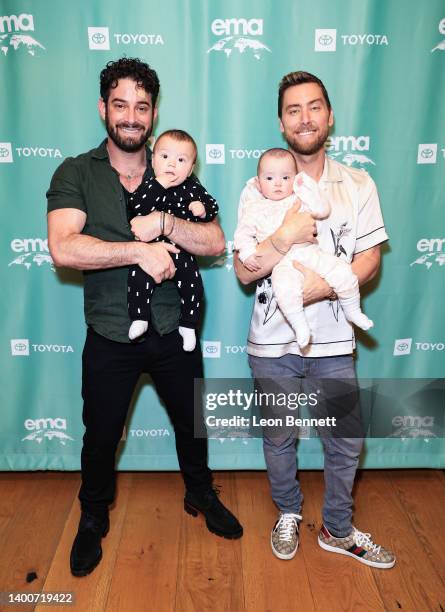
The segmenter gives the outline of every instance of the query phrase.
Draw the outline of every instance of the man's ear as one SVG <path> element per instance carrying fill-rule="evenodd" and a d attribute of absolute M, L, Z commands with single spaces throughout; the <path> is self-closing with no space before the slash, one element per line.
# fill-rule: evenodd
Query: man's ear
<path fill-rule="evenodd" d="M 333 126 L 334 122 L 334 114 L 332 108 L 330 111 L 328 122 L 328 126 L 331 127 Z"/>
<path fill-rule="evenodd" d="M 153 113 L 152 126 L 153 126 L 157 119 L 158 115 L 158 110 L 157 105 L 155 108 L 154 106 Z"/>
<path fill-rule="evenodd" d="M 98 107 L 99 113 L 103 121 L 104 119 L 105 121 L 106 105 L 103 99 L 101 98 L 99 98 L 98 103 Z"/>
<path fill-rule="evenodd" d="M 281 133 L 284 133 L 284 127 L 281 119 L 279 117 L 279 128 Z"/>

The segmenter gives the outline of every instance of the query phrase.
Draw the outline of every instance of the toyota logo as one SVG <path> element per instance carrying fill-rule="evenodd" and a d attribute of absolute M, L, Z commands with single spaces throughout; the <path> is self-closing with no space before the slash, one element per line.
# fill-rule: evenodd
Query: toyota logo
<path fill-rule="evenodd" d="M 91 38 L 94 43 L 96 44 L 100 44 L 104 43 L 106 38 L 104 34 L 100 33 L 94 33 Z"/>
<path fill-rule="evenodd" d="M 14 346 L 15 351 L 22 352 L 26 350 L 27 348 L 27 346 L 23 343 L 16 343 Z"/>
<path fill-rule="evenodd" d="M 217 352 L 217 347 L 215 346 L 207 346 L 206 348 L 206 352 L 209 353 L 213 353 Z"/>
<path fill-rule="evenodd" d="M 210 158 L 216 159 L 220 158 L 222 155 L 222 151 L 219 149 L 210 149 L 208 153 Z"/>
<path fill-rule="evenodd" d="M 404 351 L 408 349 L 408 344 L 406 343 L 401 343 L 397 345 L 397 350 L 400 351 Z"/>
<path fill-rule="evenodd" d="M 423 149 L 420 154 L 423 158 L 428 159 L 432 157 L 433 155 L 433 150 L 429 148 L 427 149 Z"/>
<path fill-rule="evenodd" d="M 2 157 L 3 158 L 8 156 L 10 152 L 9 151 L 7 148 L 3 147 L 1 148 L 0 149 L 0 157 Z"/>
<path fill-rule="evenodd" d="M 322 36 L 321 34 L 318 40 L 321 45 L 326 46 L 330 45 L 333 41 L 333 37 L 327 34 L 323 34 Z"/>

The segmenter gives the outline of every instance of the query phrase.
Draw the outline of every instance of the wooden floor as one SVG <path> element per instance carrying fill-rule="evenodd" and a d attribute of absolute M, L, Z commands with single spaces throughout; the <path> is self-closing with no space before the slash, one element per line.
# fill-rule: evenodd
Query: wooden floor
<path fill-rule="evenodd" d="M 111 530 L 103 541 L 104 559 L 89 577 L 73 578 L 69 570 L 69 553 L 79 518 L 79 507 L 76 499 L 80 478 L 78 473 L 0 473 L 0 591 L 74 591 L 76 603 L 66 609 L 85 611 L 154 611 L 159 612 L 194 611 L 261 612 L 365 610 L 445 611 L 445 476 L 441 471 L 412 470 L 408 471 L 364 471 L 359 476 L 355 492 L 355 523 L 360 530 L 372 532 L 375 541 L 393 549 L 397 556 L 396 566 L 390 570 L 374 570 L 346 557 L 325 552 L 316 544 L 323 490 L 322 472 L 304 472 L 300 474 L 305 497 L 304 514 L 299 551 L 293 561 L 280 561 L 271 554 L 269 539 L 277 515 L 270 498 L 265 472 L 218 472 L 214 480 L 222 486 L 222 499 L 239 517 L 246 533 L 241 540 L 229 541 L 209 534 L 202 519 L 189 516 L 182 509 L 182 483 L 177 473 L 120 473 L 117 503 L 111 512 Z M 33 582 L 27 584 L 26 577 L 32 571 L 38 575 Z M 21 610 L 33 610 L 32 605 Z"/>

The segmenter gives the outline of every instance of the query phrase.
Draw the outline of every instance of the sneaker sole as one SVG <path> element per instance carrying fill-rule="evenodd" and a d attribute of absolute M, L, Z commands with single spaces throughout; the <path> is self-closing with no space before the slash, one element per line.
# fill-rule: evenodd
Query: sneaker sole
<path fill-rule="evenodd" d="M 340 548 L 331 546 L 325 543 L 318 537 L 318 543 L 321 548 L 327 551 L 349 556 L 362 563 L 369 566 L 380 569 L 388 569 L 392 568 L 395 564 L 396 558 L 391 562 L 384 563 L 371 561 L 360 557 L 350 552 Z"/>
<path fill-rule="evenodd" d="M 208 530 L 212 533 L 226 539 L 238 539 L 242 537 L 243 533 L 243 527 L 238 531 L 233 533 L 229 533 L 219 530 L 211 525 L 206 518 L 206 525 Z M 192 516 L 196 518 L 199 514 L 203 514 L 205 516 L 203 512 L 190 504 L 189 502 L 184 501 L 184 508 L 185 512 Z"/>
<path fill-rule="evenodd" d="M 278 558 L 282 560 L 290 560 L 294 558 L 297 552 L 299 543 L 297 540 L 297 545 L 294 551 L 291 553 L 286 554 L 280 553 L 274 548 L 272 537 L 272 533 L 271 536 L 271 546 L 273 554 Z"/>

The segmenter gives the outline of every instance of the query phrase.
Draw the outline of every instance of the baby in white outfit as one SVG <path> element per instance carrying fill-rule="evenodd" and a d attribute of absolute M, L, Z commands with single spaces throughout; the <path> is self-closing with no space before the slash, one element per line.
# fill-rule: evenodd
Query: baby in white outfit
<path fill-rule="evenodd" d="M 246 203 L 235 233 L 234 245 L 244 266 L 251 271 L 259 270 L 260 266 L 255 253 L 257 245 L 275 232 L 282 223 L 286 212 L 295 204 L 297 197 L 301 202 L 301 212 L 308 212 L 316 219 L 328 218 L 331 206 L 315 181 L 303 172 L 298 174 L 295 159 L 289 151 L 277 148 L 266 151 L 261 157 L 258 164 L 258 176 L 248 182 L 253 187 L 252 194 L 258 190 L 265 199 L 254 199 Z M 372 328 L 373 322 L 360 310 L 360 296 L 357 278 L 349 264 L 334 255 L 322 251 L 317 244 L 294 244 L 277 265 L 273 268 L 271 277 L 273 290 L 279 307 L 294 330 L 298 344 L 303 349 L 310 341 L 310 331 L 303 309 L 303 274 L 292 265 L 294 260 L 318 273 L 332 287 L 337 295 L 345 315 L 350 322 L 365 330 Z"/>

